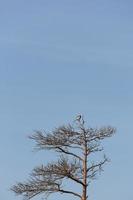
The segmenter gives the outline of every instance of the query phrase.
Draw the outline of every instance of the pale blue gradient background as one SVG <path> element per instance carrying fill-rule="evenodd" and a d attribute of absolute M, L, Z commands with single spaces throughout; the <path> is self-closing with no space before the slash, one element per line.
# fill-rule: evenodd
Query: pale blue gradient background
<path fill-rule="evenodd" d="M 49 130 L 63 123 L 71 122 L 77 113 L 83 113 L 88 124 L 93 126 L 112 125 L 117 128 L 117 135 L 113 138 L 105 142 L 105 149 L 107 153 L 113 161 L 106 167 L 102 176 L 90 186 L 89 195 L 89 200 L 111 200 L 115 199 L 128 200 L 133 199 L 132 181 L 133 177 L 133 146 L 133 88 L 133 2 L 130 0 L 83 0 L 26 0 L 20 1 L 16 0 L 1 0 L 0 3 L 0 108 L 0 129 L 1 133 L 0 146 L 0 200 L 14 200 L 21 199 L 9 191 L 10 186 L 17 181 L 25 180 L 28 174 L 34 166 L 53 158 L 52 155 L 44 152 L 36 153 L 32 152 L 33 143 L 26 137 L 36 129 L 44 129 Z M 53 196 L 49 199 L 75 199 L 68 196 Z M 37 197 L 38 200 L 42 198 Z"/>

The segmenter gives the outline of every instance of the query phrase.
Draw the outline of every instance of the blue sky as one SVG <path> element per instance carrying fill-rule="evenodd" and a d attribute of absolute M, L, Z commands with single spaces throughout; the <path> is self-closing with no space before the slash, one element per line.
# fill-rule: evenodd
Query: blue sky
<path fill-rule="evenodd" d="M 83 0 L 32 0 L 14 1 L 5 0 L 0 2 L 0 92 L 1 96 L 0 101 L 1 138 L 0 143 L 0 199 L 13 200 L 21 199 L 9 191 L 10 186 L 16 182 L 25 180 L 32 168 L 53 158 L 53 155 L 42 152 L 36 153 L 32 152 L 34 144 L 26 138 L 36 129 L 41 129 L 50 130 L 62 124 L 71 122 L 77 113 L 83 113 L 88 124 L 94 126 L 111 125 L 117 128 L 117 132 L 116 136 L 105 142 L 105 151 L 112 161 L 106 168 L 101 177 L 90 186 L 89 194 L 90 200 L 106 200 L 119 199 L 124 200 L 133 198 L 132 183 L 132 171 L 133 165 L 132 154 L 133 126 L 132 128 L 133 110 L 133 92 L 132 92 L 133 80 L 133 2 L 129 0 L 110 0 L 93 1 Z M 60 199 L 64 200 L 69 197 L 63 196 L 56 196 L 56 199 Z M 49 200 L 55 199 L 52 195 Z"/>

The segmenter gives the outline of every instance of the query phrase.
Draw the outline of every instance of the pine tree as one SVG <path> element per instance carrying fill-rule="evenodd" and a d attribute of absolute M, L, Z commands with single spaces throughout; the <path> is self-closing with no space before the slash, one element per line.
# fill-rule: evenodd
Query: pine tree
<path fill-rule="evenodd" d="M 32 198 L 40 194 L 47 196 L 52 193 L 58 192 L 56 193 L 68 194 L 72 195 L 82 200 L 87 200 L 87 188 L 91 181 L 96 178 L 97 174 L 103 170 L 103 165 L 110 160 L 103 154 L 103 159 L 97 162 L 90 162 L 90 155 L 94 156 L 96 152 L 103 151 L 103 149 L 101 146 L 101 141 L 106 138 L 111 137 L 115 132 L 115 128 L 109 126 L 100 128 L 96 128 L 86 127 L 86 123 L 81 115 L 79 115 L 74 122 L 73 125 L 69 124 L 64 126 L 61 126 L 50 133 L 37 131 L 29 138 L 35 140 L 36 144 L 36 148 L 39 150 L 53 150 L 59 154 L 59 159 L 55 162 L 48 163 L 45 167 L 44 165 L 34 168 L 30 175 L 30 179 L 26 182 L 22 183 L 18 183 L 11 188 L 17 195 L 21 195 L 27 200 Z M 67 179 L 74 182 L 80 185 L 82 190 L 81 194 L 76 191 L 66 189 L 63 187 L 63 183 Z"/>

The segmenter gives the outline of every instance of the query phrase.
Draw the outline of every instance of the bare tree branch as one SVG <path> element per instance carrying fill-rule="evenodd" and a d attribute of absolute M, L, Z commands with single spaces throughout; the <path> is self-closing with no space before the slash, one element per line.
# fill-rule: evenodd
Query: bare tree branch
<path fill-rule="evenodd" d="M 71 194 L 75 196 L 80 198 L 81 200 L 82 196 L 77 193 L 71 191 L 63 190 L 59 190 L 59 192 L 64 193 Z"/>
<path fill-rule="evenodd" d="M 92 163 L 92 165 L 87 168 L 87 176 L 89 179 L 89 180 L 93 179 L 92 180 L 96 178 L 97 173 L 101 173 L 99 172 L 103 171 L 103 165 L 107 162 L 109 162 L 109 160 L 104 154 L 104 160 L 99 162 L 99 163 L 94 164 L 96 163 Z"/>
<path fill-rule="evenodd" d="M 83 159 L 79 156 L 73 153 L 63 149 L 64 148 L 59 147 L 56 149 L 60 150 L 57 152 L 62 152 L 66 154 L 74 156 L 74 157 L 80 159 L 78 160 L 83 161 Z"/>
<path fill-rule="evenodd" d="M 116 131 L 116 129 L 109 126 L 107 127 L 103 127 L 99 129 L 88 128 L 90 129 L 86 130 L 87 132 L 87 141 L 90 142 L 94 141 L 103 140 L 104 138 L 111 137 Z"/>

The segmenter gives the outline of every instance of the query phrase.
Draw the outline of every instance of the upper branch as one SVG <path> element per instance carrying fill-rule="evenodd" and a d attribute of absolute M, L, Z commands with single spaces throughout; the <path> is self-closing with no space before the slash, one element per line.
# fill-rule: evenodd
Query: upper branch
<path fill-rule="evenodd" d="M 37 132 L 33 135 L 28 138 L 35 140 L 36 141 L 36 145 L 37 149 L 55 149 L 61 147 L 76 148 L 81 149 L 81 146 L 79 137 L 80 133 L 76 132 L 72 126 L 70 125 L 66 126 L 63 126 L 56 129 L 51 133 L 48 133 L 44 132 L 44 134 L 40 131 L 35 131 Z"/>
<path fill-rule="evenodd" d="M 99 129 L 95 129 L 89 128 L 87 131 L 87 141 L 89 142 L 103 140 L 104 138 L 111 137 L 116 131 L 116 129 L 110 126 L 106 127 L 103 127 Z"/>
<path fill-rule="evenodd" d="M 63 148 L 59 147 L 57 147 L 58 151 L 59 152 L 60 152 L 70 155 L 75 156 L 73 157 L 80 159 L 78 160 L 83 161 L 83 159 L 81 157 L 74 153 L 67 151 L 69 150 L 64 150 Z"/>

